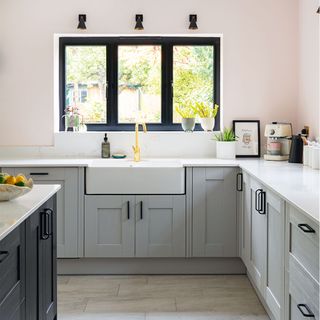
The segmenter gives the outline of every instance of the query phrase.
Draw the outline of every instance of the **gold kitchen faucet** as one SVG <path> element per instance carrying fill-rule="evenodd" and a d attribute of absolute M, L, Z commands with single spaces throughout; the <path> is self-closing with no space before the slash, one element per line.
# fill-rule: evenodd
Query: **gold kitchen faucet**
<path fill-rule="evenodd" d="M 134 160 L 135 162 L 139 162 L 141 158 L 141 152 L 139 144 L 139 126 L 141 125 L 145 134 L 147 132 L 147 128 L 145 123 L 141 123 L 137 122 L 135 125 L 135 146 L 133 146 L 134 156 Z"/>

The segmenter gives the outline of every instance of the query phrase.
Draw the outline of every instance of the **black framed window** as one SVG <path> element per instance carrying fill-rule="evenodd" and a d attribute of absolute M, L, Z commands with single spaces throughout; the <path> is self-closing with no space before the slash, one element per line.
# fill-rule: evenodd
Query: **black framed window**
<path fill-rule="evenodd" d="M 167 131 L 181 130 L 181 118 L 175 110 L 176 106 L 183 105 L 191 101 L 196 101 L 220 105 L 220 38 L 202 37 L 62 37 L 60 43 L 60 131 L 65 130 L 64 111 L 68 106 L 78 106 L 82 117 L 89 131 L 122 131 L 133 130 L 136 119 L 141 117 L 148 125 L 148 130 Z M 220 130 L 220 112 L 217 113 L 215 130 Z M 196 124 L 196 130 L 200 129 L 200 125 Z"/>

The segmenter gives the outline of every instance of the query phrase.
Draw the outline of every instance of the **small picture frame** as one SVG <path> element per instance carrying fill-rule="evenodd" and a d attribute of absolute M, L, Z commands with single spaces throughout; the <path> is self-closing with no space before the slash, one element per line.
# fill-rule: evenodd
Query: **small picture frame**
<path fill-rule="evenodd" d="M 233 120 L 233 130 L 237 138 L 236 149 L 236 158 L 260 158 L 260 120 Z"/>

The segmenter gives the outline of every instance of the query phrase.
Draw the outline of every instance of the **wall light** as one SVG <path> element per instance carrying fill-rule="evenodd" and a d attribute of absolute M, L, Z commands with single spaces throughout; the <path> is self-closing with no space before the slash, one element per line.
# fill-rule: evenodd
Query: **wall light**
<path fill-rule="evenodd" d="M 86 14 L 79 14 L 79 22 L 77 28 L 78 29 L 82 30 L 86 30 L 87 29 L 86 26 L 85 21 L 86 23 Z"/>
<path fill-rule="evenodd" d="M 135 20 L 136 22 L 135 28 L 133 29 L 138 30 L 144 30 L 143 23 L 142 25 L 143 19 L 143 15 L 141 14 L 136 14 Z"/>
<path fill-rule="evenodd" d="M 189 16 L 189 23 L 190 21 L 189 29 L 192 30 L 196 30 L 198 29 L 197 22 L 197 16 L 196 14 L 192 14 L 190 15 Z"/>
<path fill-rule="evenodd" d="M 320 13 L 320 7 L 318 7 L 317 12 L 319 15 Z"/>

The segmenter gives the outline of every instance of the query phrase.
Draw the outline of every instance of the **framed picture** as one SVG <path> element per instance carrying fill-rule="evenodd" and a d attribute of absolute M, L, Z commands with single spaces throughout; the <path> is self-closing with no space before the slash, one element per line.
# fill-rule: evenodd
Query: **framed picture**
<path fill-rule="evenodd" d="M 234 132 L 237 137 L 236 152 L 236 157 L 238 158 L 251 157 L 260 158 L 260 120 L 233 120 L 233 128 Z"/>

